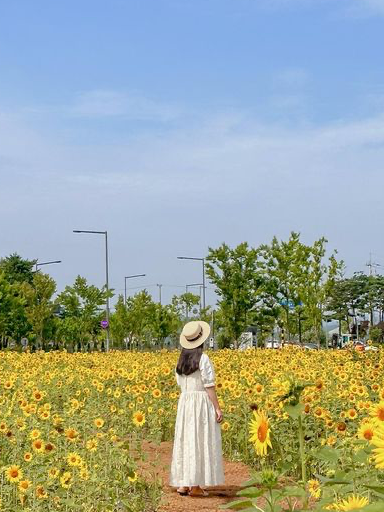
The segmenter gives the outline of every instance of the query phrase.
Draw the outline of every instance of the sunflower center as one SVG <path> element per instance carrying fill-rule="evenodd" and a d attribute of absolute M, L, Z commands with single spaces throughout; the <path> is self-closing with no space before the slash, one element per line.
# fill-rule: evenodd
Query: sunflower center
<path fill-rule="evenodd" d="M 380 421 L 384 421 L 384 408 L 380 408 L 378 411 L 378 414 L 377 415 Z"/>
<path fill-rule="evenodd" d="M 364 433 L 364 438 L 368 440 L 371 440 L 373 436 L 373 434 L 372 430 L 366 430 Z"/>
<path fill-rule="evenodd" d="M 262 443 L 264 443 L 266 439 L 268 430 L 268 427 L 266 423 L 264 421 L 259 427 L 257 433 L 258 440 Z"/>

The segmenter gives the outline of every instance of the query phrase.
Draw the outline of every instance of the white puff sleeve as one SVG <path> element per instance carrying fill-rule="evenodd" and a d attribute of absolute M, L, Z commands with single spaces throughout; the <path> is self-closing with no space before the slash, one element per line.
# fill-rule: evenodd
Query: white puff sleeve
<path fill-rule="evenodd" d="M 175 375 L 177 384 L 180 386 L 181 386 L 180 377 L 178 373 L 177 373 L 175 369 Z"/>
<path fill-rule="evenodd" d="M 205 388 L 215 386 L 215 374 L 214 369 L 211 362 L 209 358 L 206 354 L 203 353 L 200 360 L 199 367 L 201 374 L 203 384 Z"/>

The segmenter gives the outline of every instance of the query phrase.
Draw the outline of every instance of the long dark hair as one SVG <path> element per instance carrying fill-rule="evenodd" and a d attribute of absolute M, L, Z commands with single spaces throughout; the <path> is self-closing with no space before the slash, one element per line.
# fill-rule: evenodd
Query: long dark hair
<path fill-rule="evenodd" d="M 176 372 L 180 375 L 189 375 L 195 372 L 199 367 L 200 359 L 203 352 L 203 344 L 195 348 L 191 349 L 182 348 L 176 368 Z"/>

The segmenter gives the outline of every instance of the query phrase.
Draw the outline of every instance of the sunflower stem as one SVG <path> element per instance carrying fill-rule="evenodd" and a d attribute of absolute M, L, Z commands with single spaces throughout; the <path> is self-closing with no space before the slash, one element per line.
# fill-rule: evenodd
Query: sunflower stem
<path fill-rule="evenodd" d="M 303 484 L 304 489 L 306 489 L 307 480 L 306 463 L 305 457 L 304 440 L 304 434 L 302 420 L 301 414 L 298 419 L 298 426 L 299 444 L 300 448 L 301 468 L 301 472 Z M 307 498 L 305 501 L 305 507 L 307 503 Z"/>

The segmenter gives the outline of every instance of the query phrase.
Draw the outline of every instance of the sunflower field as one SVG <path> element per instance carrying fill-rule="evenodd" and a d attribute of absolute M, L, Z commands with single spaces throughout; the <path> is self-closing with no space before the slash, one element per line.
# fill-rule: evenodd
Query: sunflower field
<path fill-rule="evenodd" d="M 112 351 L 108 353 L 84 353 L 48 352 L 28 353 L 0 352 L 0 429 L 1 509 L 8 512 L 27 511 L 128 511 L 155 510 L 161 493 L 157 479 L 145 478 L 139 468 L 145 454 L 142 443 L 172 439 L 179 393 L 174 372 L 179 351 L 139 352 Z M 224 350 L 208 352 L 216 371 L 216 388 L 224 415 L 222 426 L 223 449 L 226 457 L 245 462 L 253 468 L 254 477 L 232 508 L 250 509 L 263 492 L 266 497 L 266 510 L 352 510 L 384 511 L 384 350 L 360 353 L 352 349 L 336 351 L 305 351 L 296 347 L 280 350 L 249 349 L 242 351 Z M 286 506 L 278 508 L 285 499 Z"/>

